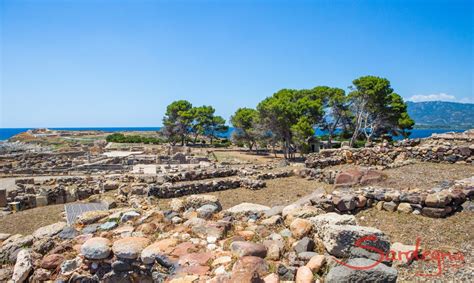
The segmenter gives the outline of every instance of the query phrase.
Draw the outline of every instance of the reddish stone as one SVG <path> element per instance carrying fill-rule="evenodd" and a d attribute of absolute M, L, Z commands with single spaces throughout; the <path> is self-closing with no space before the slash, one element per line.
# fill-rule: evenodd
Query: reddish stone
<path fill-rule="evenodd" d="M 189 242 L 183 242 L 175 247 L 172 253 L 172 255 L 177 256 L 181 256 L 193 251 L 196 251 L 197 249 L 195 245 Z"/>
<path fill-rule="evenodd" d="M 180 256 L 178 263 L 182 265 L 188 264 L 191 265 L 206 265 L 210 259 L 211 259 L 215 256 L 211 253 L 209 252 L 205 252 L 203 253 L 190 253 Z"/>
<path fill-rule="evenodd" d="M 365 185 L 378 182 L 383 180 L 386 177 L 382 172 L 374 170 L 367 170 L 360 180 L 360 184 L 363 185 Z"/>
<path fill-rule="evenodd" d="M 363 174 L 360 170 L 356 169 L 348 169 L 348 170 L 338 173 L 335 179 L 335 187 L 346 186 L 353 186 L 359 183 L 360 179 L 362 178 Z"/>
<path fill-rule="evenodd" d="M 230 247 L 233 253 L 240 257 L 247 256 L 255 256 L 263 258 L 265 258 L 267 251 L 266 247 L 264 245 L 251 242 L 239 241 L 237 241 L 232 243 Z"/>
<path fill-rule="evenodd" d="M 262 277 L 268 273 L 268 266 L 264 259 L 259 257 L 251 256 L 246 256 L 239 259 L 234 265 L 232 271 L 232 282 L 260 282 Z"/>
<path fill-rule="evenodd" d="M 64 260 L 65 259 L 64 256 L 63 256 L 59 254 L 51 254 L 44 257 L 41 262 L 41 267 L 45 269 L 54 269 L 60 265 Z"/>
<path fill-rule="evenodd" d="M 198 275 L 205 275 L 209 272 L 210 268 L 209 266 L 195 265 L 192 265 L 188 266 L 179 266 L 176 271 L 176 274 L 179 275 L 187 274 Z"/>

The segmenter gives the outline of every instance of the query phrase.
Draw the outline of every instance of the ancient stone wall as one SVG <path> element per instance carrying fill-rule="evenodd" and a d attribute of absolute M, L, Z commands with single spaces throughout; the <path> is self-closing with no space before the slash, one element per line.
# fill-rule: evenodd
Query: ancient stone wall
<path fill-rule="evenodd" d="M 442 218 L 450 215 L 457 211 L 462 210 L 462 206 L 466 201 L 474 199 L 474 177 L 465 179 L 460 180 L 448 188 L 434 188 L 430 190 L 405 192 L 386 188 L 377 188 L 367 187 L 358 189 L 346 190 L 337 190 L 329 194 L 321 194 L 314 196 L 310 199 L 311 204 L 328 212 L 348 213 L 352 214 L 375 205 L 377 209 L 395 212 L 421 214 L 421 215 L 434 218 Z"/>
<path fill-rule="evenodd" d="M 439 145 L 422 145 L 413 147 L 407 146 L 381 147 L 367 148 L 348 148 L 324 150 L 318 153 L 314 153 L 309 155 L 305 163 L 308 168 L 324 168 L 330 166 L 344 164 L 351 164 L 369 166 L 378 166 L 389 167 L 405 161 L 409 159 L 414 159 L 426 162 L 467 163 L 472 164 L 474 160 L 474 145 L 455 145 L 451 146 Z"/>

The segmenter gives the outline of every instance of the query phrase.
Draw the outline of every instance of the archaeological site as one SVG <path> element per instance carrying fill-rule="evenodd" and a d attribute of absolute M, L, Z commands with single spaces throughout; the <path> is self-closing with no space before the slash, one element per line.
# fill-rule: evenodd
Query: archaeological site
<path fill-rule="evenodd" d="M 435 134 L 428 138 L 375 143 L 359 148 L 351 148 L 344 144 L 338 148 L 317 150 L 304 158 L 286 159 L 276 154 L 251 151 L 236 147 L 185 146 L 165 144 L 115 143 L 106 141 L 107 133 L 42 130 L 24 132 L 2 144 L 0 159 L 0 238 L 0 282 L 285 282 L 394 282 L 438 279 L 467 282 L 473 279 L 474 179 L 474 132 Z"/>

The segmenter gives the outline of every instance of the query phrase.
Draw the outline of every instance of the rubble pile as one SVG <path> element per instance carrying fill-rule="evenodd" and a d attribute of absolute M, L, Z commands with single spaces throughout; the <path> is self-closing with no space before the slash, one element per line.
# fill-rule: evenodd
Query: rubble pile
<path fill-rule="evenodd" d="M 352 269 L 338 263 L 342 260 L 368 265 L 374 264 L 379 257 L 378 253 L 354 247 L 354 242 L 359 238 L 375 234 L 378 239 L 367 244 L 388 254 L 391 249 L 398 247 L 401 243 L 391 243 L 389 237 L 378 229 L 358 225 L 354 216 L 329 213 L 299 201 L 285 207 L 268 207 L 256 204 L 245 203 L 223 210 L 217 197 L 208 195 L 192 195 L 182 199 L 171 199 L 169 211 L 145 203 L 135 208 L 130 207 L 85 213 L 79 217 L 74 225 L 68 226 L 63 221 L 37 229 L 32 235 L 0 235 L 0 257 L 5 264 L 0 270 L 0 281 L 35 282 L 52 280 L 70 282 L 276 282 L 284 281 L 312 282 L 316 279 L 326 282 L 339 282 L 353 278 L 363 281 L 396 282 L 398 275 L 397 269 L 387 260 L 368 271 Z"/>

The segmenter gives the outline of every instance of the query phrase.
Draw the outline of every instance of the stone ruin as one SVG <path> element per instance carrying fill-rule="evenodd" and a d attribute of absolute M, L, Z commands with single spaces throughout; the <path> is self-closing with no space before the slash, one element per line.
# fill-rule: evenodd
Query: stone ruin
<path fill-rule="evenodd" d="M 469 164 L 474 163 L 474 131 L 468 131 L 458 134 L 453 134 L 435 135 L 434 137 L 423 140 L 408 140 L 397 143 L 393 146 L 385 144 L 370 148 L 353 148 L 345 147 L 338 149 L 323 150 L 318 153 L 310 154 L 307 158 L 305 163 L 307 168 L 323 168 L 336 165 L 345 164 L 349 164 L 371 166 L 379 166 L 383 168 L 387 168 L 405 165 L 407 161 L 411 159 L 426 162 L 460 163 Z"/>

